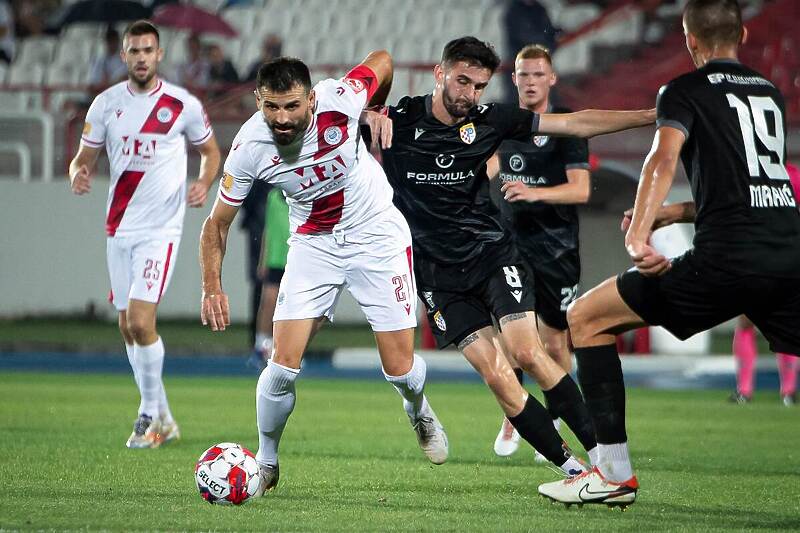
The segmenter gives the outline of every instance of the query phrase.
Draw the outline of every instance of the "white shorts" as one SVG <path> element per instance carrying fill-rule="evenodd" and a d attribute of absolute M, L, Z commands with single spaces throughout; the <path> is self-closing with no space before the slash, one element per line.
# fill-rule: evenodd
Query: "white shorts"
<path fill-rule="evenodd" d="M 332 321 L 336 304 L 343 288 L 347 288 L 360 306 L 372 328 L 376 332 L 401 330 L 416 327 L 416 294 L 413 277 L 413 262 L 408 227 L 400 215 L 400 221 L 390 219 L 373 225 L 368 234 L 292 235 L 285 272 L 280 284 L 279 293 L 274 317 L 275 321 L 326 317 Z"/>
<path fill-rule="evenodd" d="M 181 237 L 162 238 L 142 237 L 108 237 L 107 242 L 107 261 L 111 285 L 109 300 L 119 312 L 126 310 L 130 299 L 134 299 L 158 304 L 166 291 L 174 271 L 174 266 Z"/>

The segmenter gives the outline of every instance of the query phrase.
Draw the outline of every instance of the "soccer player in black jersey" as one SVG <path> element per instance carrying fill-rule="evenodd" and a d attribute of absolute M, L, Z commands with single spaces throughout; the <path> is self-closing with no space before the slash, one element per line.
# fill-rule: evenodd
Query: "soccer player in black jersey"
<path fill-rule="evenodd" d="M 580 273 L 578 212 L 575 204 L 587 203 L 590 195 L 590 181 L 588 141 L 579 138 L 536 135 L 533 139 L 504 141 L 487 164 L 487 173 L 492 180 L 493 193 L 497 193 L 503 222 L 512 232 L 516 246 L 533 273 L 537 324 L 540 338 L 547 352 L 568 374 L 571 370 L 572 358 L 569 346 L 566 307 L 576 298 Z M 541 45 L 532 44 L 521 49 L 516 56 L 512 75 L 513 83 L 517 87 L 520 107 L 538 113 L 569 113 L 567 108 L 551 106 L 550 91 L 557 80 L 549 51 Z M 518 447 L 519 435 L 505 418 L 494 444 L 495 454 L 502 456 L 512 455 Z M 522 382 L 522 372 L 517 361 L 511 362 L 518 379 Z M 552 413 L 557 431 L 561 420 L 556 413 Z M 544 460 L 543 456 L 537 452 L 536 460 Z"/>
<path fill-rule="evenodd" d="M 417 290 L 427 309 L 439 347 L 455 343 L 491 389 L 505 414 L 525 440 L 570 476 L 583 470 L 583 466 L 565 449 L 547 410 L 521 387 L 504 356 L 494 348 L 493 320 L 497 323 L 508 352 L 536 379 L 553 409 L 572 428 L 588 451 L 596 446 L 593 429 L 578 388 L 571 378 L 546 354 L 538 337 L 534 315 L 534 301 L 527 269 L 517 253 L 510 233 L 503 227 L 489 198 L 486 162 L 504 139 L 528 139 L 536 132 L 589 136 L 652 123 L 653 112 L 617 112 L 595 111 L 556 115 L 539 115 L 513 105 L 477 104 L 500 60 L 491 47 L 471 36 L 453 40 L 444 49 L 441 64 L 434 68 L 436 86 L 432 95 L 404 98 L 384 116 L 375 113 L 368 118 L 374 139 L 382 139 L 384 168 L 395 191 L 395 203 L 411 225 Z M 386 136 L 383 127 L 393 127 L 393 138 Z"/>
<path fill-rule="evenodd" d="M 578 376 L 595 428 L 600 451 L 599 466 L 569 481 L 540 485 L 539 493 L 562 503 L 599 503 L 626 505 L 635 502 L 638 485 L 629 460 L 625 422 L 625 388 L 613 335 L 647 324 L 661 325 L 682 340 L 743 313 L 753 321 L 768 340 L 772 351 L 800 354 L 800 215 L 785 166 L 785 121 L 783 96 L 768 79 L 737 61 L 738 46 L 746 37 L 737 0 L 689 0 L 683 16 L 687 47 L 698 70 L 676 78 L 661 89 L 657 103 L 658 127 L 652 148 L 644 164 L 632 216 L 622 222 L 627 231 L 624 243 L 635 267 L 615 278 L 610 278 L 573 303 L 567 313 L 578 364 Z M 670 262 L 647 243 L 652 230 L 673 223 L 694 221 L 696 232 L 692 250 Z M 683 162 L 691 184 L 694 203 L 664 205 L 679 159 Z"/>

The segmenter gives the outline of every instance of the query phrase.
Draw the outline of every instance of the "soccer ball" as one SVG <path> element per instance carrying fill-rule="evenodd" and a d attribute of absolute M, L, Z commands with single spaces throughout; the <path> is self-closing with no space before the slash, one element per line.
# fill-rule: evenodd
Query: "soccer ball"
<path fill-rule="evenodd" d="M 207 449 L 200 457 L 195 466 L 195 480 L 201 497 L 211 504 L 229 504 L 240 505 L 248 500 L 256 491 L 260 482 L 259 467 L 252 452 L 237 443 L 221 443 Z"/>

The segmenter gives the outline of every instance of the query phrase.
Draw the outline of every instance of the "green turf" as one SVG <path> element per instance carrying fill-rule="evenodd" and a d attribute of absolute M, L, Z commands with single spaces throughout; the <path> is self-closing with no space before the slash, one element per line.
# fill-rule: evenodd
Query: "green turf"
<path fill-rule="evenodd" d="M 125 376 L 0 373 L 0 446 L 5 452 L 0 468 L 4 496 L 0 500 L 0 529 L 218 530 L 295 531 L 388 531 L 717 530 L 787 530 L 800 528 L 800 451 L 800 409 L 779 408 L 777 396 L 761 395 L 757 404 L 738 406 L 724 403 L 724 392 L 662 392 L 633 390 L 629 402 L 629 435 L 642 489 L 639 501 L 625 513 L 601 507 L 571 508 L 551 505 L 535 495 L 537 484 L 557 477 L 548 469 L 535 463 L 528 449 L 509 459 L 495 458 L 491 449 L 499 421 L 498 410 L 488 392 L 478 384 L 430 383 L 427 391 L 449 433 L 452 455 L 446 466 L 429 466 L 417 447 L 395 392 L 379 381 L 301 380 L 298 385 L 299 399 L 282 444 L 280 486 L 268 496 L 238 508 L 212 506 L 201 500 L 193 485 L 193 462 L 205 448 L 219 441 L 237 441 L 256 449 L 253 379 L 167 378 L 167 385 L 174 411 L 183 428 L 184 440 L 159 450 L 130 451 L 123 448 L 138 400 L 132 380 Z"/>

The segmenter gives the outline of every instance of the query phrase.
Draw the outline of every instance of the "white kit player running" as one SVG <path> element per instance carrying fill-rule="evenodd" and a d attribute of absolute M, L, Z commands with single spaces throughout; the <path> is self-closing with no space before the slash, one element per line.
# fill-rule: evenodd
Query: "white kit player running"
<path fill-rule="evenodd" d="M 392 191 L 382 169 L 369 152 L 359 134 L 359 118 L 366 104 L 382 102 L 390 88 L 392 75 L 391 57 L 384 51 L 372 53 L 341 80 L 326 79 L 312 89 L 308 68 L 298 59 L 280 58 L 260 66 L 256 83 L 256 100 L 259 110 L 241 127 L 226 161 L 217 200 L 201 234 L 201 263 L 203 280 L 202 321 L 214 331 L 224 330 L 229 323 L 228 301 L 221 285 L 221 267 L 228 230 L 254 180 L 265 180 L 285 193 L 290 210 L 290 245 L 285 272 L 281 282 L 274 319 L 274 345 L 272 358 L 258 380 L 256 399 L 259 442 L 257 457 L 263 474 L 259 495 L 278 484 L 278 444 L 295 402 L 295 384 L 306 345 L 325 319 L 331 319 L 342 288 L 347 288 L 360 305 L 374 332 L 385 377 L 402 396 L 404 407 L 425 454 L 435 465 L 445 462 L 448 452 L 446 435 L 423 393 L 426 373 L 425 362 L 413 353 L 416 312 L 410 232 L 406 221 L 392 203 Z"/>
<path fill-rule="evenodd" d="M 130 448 L 155 448 L 180 436 L 179 429 L 171 414 L 162 379 L 164 345 L 156 330 L 156 311 L 172 277 L 181 236 L 186 203 L 193 207 L 202 207 L 219 166 L 220 154 L 213 132 L 200 102 L 185 90 L 157 78 L 157 66 L 163 55 L 157 28 L 147 21 L 136 21 L 125 31 L 121 55 L 128 67 L 128 81 L 116 84 L 97 96 L 88 111 L 79 150 L 69 169 L 72 191 L 78 195 L 89 193 L 92 172 L 104 144 L 110 161 L 111 178 L 107 204 L 107 260 L 111 284 L 110 300 L 119 313 L 119 326 L 141 398 L 134 429 L 125 445 Z M 201 153 L 200 177 L 186 191 L 187 160 L 186 139 Z"/>

